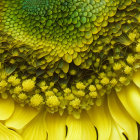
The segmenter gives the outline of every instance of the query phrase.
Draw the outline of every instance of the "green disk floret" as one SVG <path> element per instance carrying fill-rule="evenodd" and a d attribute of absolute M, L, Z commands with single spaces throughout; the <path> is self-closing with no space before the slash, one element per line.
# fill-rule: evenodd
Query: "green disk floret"
<path fill-rule="evenodd" d="M 74 51 L 80 52 L 81 51 L 87 51 L 87 49 L 94 39 L 95 34 L 97 34 L 102 28 L 96 27 L 102 24 L 104 18 L 110 17 L 109 13 L 110 13 L 112 7 L 117 7 L 119 1 L 112 1 L 117 4 L 112 4 L 111 2 L 107 2 L 103 0 L 98 2 L 92 2 L 84 1 L 86 2 L 78 1 L 62 1 L 40 0 L 42 1 L 36 0 L 22 0 L 17 2 L 13 0 L 13 4 L 11 7 L 11 1 L 6 1 L 5 7 L 8 10 L 4 11 L 3 10 L 5 19 L 1 22 L 4 24 L 4 30 L 14 37 L 14 38 L 18 39 L 24 43 L 28 44 L 33 47 L 34 50 L 38 50 L 38 48 L 42 48 L 39 53 L 45 52 L 46 56 L 51 53 L 55 57 L 58 59 L 63 56 L 63 59 L 70 64 L 73 59 Z M 105 9 L 110 7 L 107 12 Z M 103 15 L 104 12 L 109 14 Z M 84 47 L 86 43 L 88 47 Z M 69 52 L 69 48 L 72 50 Z M 71 57 L 71 60 L 68 58 Z M 69 57 L 66 56 L 69 55 Z M 55 61 L 57 60 L 52 60 Z"/>
<path fill-rule="evenodd" d="M 113 91 L 119 92 L 122 87 L 127 85 L 131 82 L 131 78 L 133 74 L 138 68 L 140 64 L 140 14 L 139 3 L 133 1 L 119 0 L 71 0 L 67 1 L 49 0 L 3 0 L 0 4 L 0 94 L 2 98 L 12 97 L 17 102 L 23 106 L 26 104 L 39 109 L 43 106 L 51 113 L 57 112 L 62 113 L 66 110 L 68 113 L 78 117 L 82 110 L 88 110 L 94 105 L 100 106 L 105 96 Z"/>

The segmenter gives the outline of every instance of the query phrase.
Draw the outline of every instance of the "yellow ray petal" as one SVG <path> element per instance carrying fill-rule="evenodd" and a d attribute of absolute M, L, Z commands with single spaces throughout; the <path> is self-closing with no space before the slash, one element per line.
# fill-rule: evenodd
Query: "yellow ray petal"
<path fill-rule="evenodd" d="M 120 91 L 122 92 L 117 93 L 118 96 L 120 100 L 124 106 L 125 108 L 132 117 L 139 123 L 140 123 L 140 92 L 137 87 L 133 84 L 132 84 L 128 86 L 124 89 L 124 88 Z"/>
<path fill-rule="evenodd" d="M 0 140 L 22 140 L 21 136 L 17 134 L 17 133 L 12 130 L 10 130 L 2 124 L 0 122 Z"/>
<path fill-rule="evenodd" d="M 122 136 L 123 130 L 117 125 L 116 124 L 112 119 L 111 123 L 112 121 L 111 126 L 111 131 L 110 138 L 107 140 L 126 140 L 125 136 L 123 134 Z"/>
<path fill-rule="evenodd" d="M 99 106 L 93 106 L 93 107 L 89 112 L 88 110 L 88 114 L 92 122 L 96 127 L 98 131 L 98 140 L 108 140 L 110 136 L 111 128 L 111 120 L 109 118 L 108 112 L 109 113 L 105 107 L 107 104 L 104 104 L 98 107 Z"/>
<path fill-rule="evenodd" d="M 67 119 L 66 123 L 68 128 L 68 132 L 67 135 L 66 140 L 95 140 L 97 139 L 96 132 L 95 128 L 94 127 L 90 121 L 89 117 L 86 112 L 85 112 L 81 114 L 81 118 L 79 119 L 75 119 L 75 118 L 71 116 L 70 115 Z"/>
<path fill-rule="evenodd" d="M 10 128 L 17 129 L 21 129 L 33 119 L 38 113 L 38 112 L 37 110 L 32 108 L 28 106 L 22 107 L 18 105 L 16 105 L 15 108 L 15 110 L 13 114 L 5 123 L 6 126 Z"/>
<path fill-rule="evenodd" d="M 66 124 L 65 120 L 66 122 L 66 117 L 65 115 L 61 116 L 57 113 L 53 114 L 48 113 L 46 116 L 46 121 L 48 136 L 48 140 L 65 140 L 66 130 Z"/>
<path fill-rule="evenodd" d="M 3 99 L 0 98 L 0 120 L 6 120 L 11 116 L 14 111 L 14 102 L 11 98 Z"/>
<path fill-rule="evenodd" d="M 42 112 L 38 114 L 39 115 L 35 117 L 24 129 L 22 133 L 23 139 L 26 140 L 46 140 L 47 136 L 46 120 L 46 112 L 44 112 L 44 109 Z"/>
<path fill-rule="evenodd" d="M 133 82 L 140 88 L 140 70 L 139 70 L 134 74 L 133 78 Z"/>
<path fill-rule="evenodd" d="M 122 128 L 124 133 L 128 138 L 130 140 L 137 140 L 138 138 L 137 129 L 137 125 L 133 118 L 131 118 L 131 117 L 121 104 L 121 103 L 118 99 L 115 93 L 114 95 L 112 92 L 112 94 L 108 96 L 108 105 L 110 113 L 112 117 L 116 123 L 116 125 L 118 125 Z"/>

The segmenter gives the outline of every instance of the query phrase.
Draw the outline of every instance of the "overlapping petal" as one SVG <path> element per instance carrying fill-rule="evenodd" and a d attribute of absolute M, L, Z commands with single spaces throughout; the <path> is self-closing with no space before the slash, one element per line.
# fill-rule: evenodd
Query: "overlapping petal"
<path fill-rule="evenodd" d="M 53 114 L 51 114 L 47 113 L 46 117 L 46 121 L 48 136 L 48 140 L 65 140 L 66 132 L 66 117 L 65 115 L 61 116 L 57 113 Z"/>
<path fill-rule="evenodd" d="M 16 105 L 15 108 L 15 110 L 12 116 L 7 120 L 6 120 L 5 124 L 8 128 L 19 129 L 17 130 L 21 129 L 33 119 L 39 112 L 40 111 L 36 111 L 38 110 L 32 108 L 28 106 L 22 107 L 18 105 Z"/>
<path fill-rule="evenodd" d="M 10 98 L 6 98 L 8 99 L 0 99 L 0 120 L 6 120 L 11 116 L 14 111 L 14 101 Z"/>
<path fill-rule="evenodd" d="M 137 140 L 138 138 L 137 129 L 137 125 L 133 118 L 131 117 L 121 104 L 121 103 L 118 99 L 116 95 L 112 93 L 112 94 L 108 96 L 108 105 L 110 113 L 112 117 L 115 122 L 115 126 L 113 122 L 112 124 L 112 130 L 114 131 L 115 129 L 120 132 L 121 131 L 123 132 L 119 134 L 122 135 L 123 135 L 123 133 L 127 136 L 129 140 Z"/>
<path fill-rule="evenodd" d="M 46 118 L 46 113 L 43 109 L 43 111 L 41 111 L 41 113 L 34 118 L 24 129 L 21 135 L 23 136 L 23 140 L 46 140 L 47 136 L 47 129 L 46 125 L 47 127 Z"/>
<path fill-rule="evenodd" d="M 94 127 L 92 123 L 91 123 L 89 118 L 86 112 L 82 113 L 82 114 L 80 119 L 76 119 L 71 116 L 68 117 L 66 123 L 66 124 L 68 128 L 68 130 L 66 140 L 96 140 L 97 137 L 95 128 Z"/>
<path fill-rule="evenodd" d="M 106 104 L 104 104 L 102 105 L 98 107 L 99 106 L 94 106 L 89 112 L 88 110 L 88 114 L 92 123 L 96 126 L 98 133 L 98 140 L 108 140 L 110 136 L 111 130 L 111 120 L 109 119 L 109 115 L 108 113 L 110 112 L 108 112 Z"/>
<path fill-rule="evenodd" d="M 125 136 L 121 133 L 123 133 L 123 129 L 119 127 L 121 126 L 117 125 L 111 118 L 111 133 L 109 139 L 110 140 L 126 140 Z"/>
<path fill-rule="evenodd" d="M 0 124 L 0 140 L 22 140 L 22 137 L 18 134 L 12 130 L 9 129 L 1 123 Z"/>
<path fill-rule="evenodd" d="M 124 88 L 119 92 L 117 94 L 121 102 L 125 108 L 128 112 L 133 118 L 135 120 L 139 123 L 140 123 L 140 92 L 138 88 L 133 84 L 130 85 L 125 88 Z"/>

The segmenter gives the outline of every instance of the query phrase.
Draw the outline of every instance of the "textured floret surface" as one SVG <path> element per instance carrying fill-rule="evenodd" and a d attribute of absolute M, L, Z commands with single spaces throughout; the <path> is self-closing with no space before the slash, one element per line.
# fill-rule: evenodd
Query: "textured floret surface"
<path fill-rule="evenodd" d="M 133 74 L 140 66 L 140 5 L 139 1 L 131 0 L 1 0 L 0 7 L 0 91 L 2 98 L 11 97 L 22 105 L 28 104 L 31 106 L 39 108 L 44 105 L 51 113 L 59 111 L 61 113 L 66 109 L 70 114 L 79 113 L 84 109 L 88 110 L 93 104 L 100 105 L 102 104 L 102 99 L 113 90 L 117 92 L 120 91 L 121 87 L 127 85 L 131 82 L 131 78 Z"/>

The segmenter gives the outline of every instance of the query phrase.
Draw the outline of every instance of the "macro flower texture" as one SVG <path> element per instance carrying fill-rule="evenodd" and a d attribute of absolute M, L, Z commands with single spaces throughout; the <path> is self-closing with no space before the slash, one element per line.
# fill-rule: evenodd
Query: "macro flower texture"
<path fill-rule="evenodd" d="M 140 140 L 140 47 L 140 0 L 0 0 L 0 140 Z"/>

